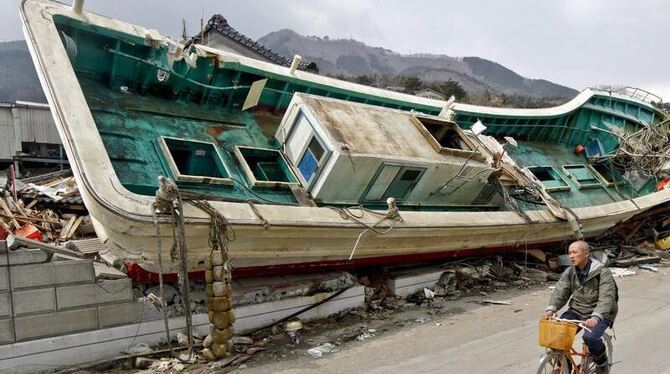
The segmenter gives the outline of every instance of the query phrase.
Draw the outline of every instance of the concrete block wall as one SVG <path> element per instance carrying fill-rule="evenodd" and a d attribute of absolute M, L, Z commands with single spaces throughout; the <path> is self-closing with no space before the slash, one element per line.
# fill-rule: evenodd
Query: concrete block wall
<path fill-rule="evenodd" d="M 390 277 L 387 283 L 390 292 L 394 295 L 402 297 L 406 297 L 415 292 L 426 288 L 434 290 L 435 284 L 439 281 L 441 274 L 445 272 L 445 270 L 438 267 L 421 267 L 419 268 L 415 268 L 407 269 L 391 272 Z"/>
<path fill-rule="evenodd" d="M 56 257 L 52 258 L 40 250 L 24 249 L 7 252 L 6 242 L 0 240 L 0 344 L 10 343 L 141 322 L 144 314 L 144 305 L 134 300 L 131 279 L 96 280 L 93 263 L 89 260 L 63 260 Z"/>

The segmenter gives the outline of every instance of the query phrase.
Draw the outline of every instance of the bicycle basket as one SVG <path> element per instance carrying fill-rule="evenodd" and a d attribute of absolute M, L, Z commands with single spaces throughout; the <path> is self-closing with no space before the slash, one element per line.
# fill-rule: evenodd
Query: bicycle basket
<path fill-rule="evenodd" d="M 568 351 L 572 346 L 574 338 L 577 332 L 578 327 L 574 324 L 570 323 L 551 320 L 540 320 L 539 329 L 539 345 L 543 347 L 555 349 L 555 350 Z"/>

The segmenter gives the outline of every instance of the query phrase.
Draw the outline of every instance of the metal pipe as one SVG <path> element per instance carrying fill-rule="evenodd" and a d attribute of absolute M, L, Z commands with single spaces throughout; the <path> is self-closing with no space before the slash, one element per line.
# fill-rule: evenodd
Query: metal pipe
<path fill-rule="evenodd" d="M 72 5 L 72 9 L 74 13 L 81 15 L 82 13 L 84 2 L 84 0 L 74 0 Z"/>
<path fill-rule="evenodd" d="M 290 66 L 290 74 L 293 75 L 298 67 L 301 61 L 302 61 L 302 57 L 298 55 L 294 55 L 294 57 Z"/>

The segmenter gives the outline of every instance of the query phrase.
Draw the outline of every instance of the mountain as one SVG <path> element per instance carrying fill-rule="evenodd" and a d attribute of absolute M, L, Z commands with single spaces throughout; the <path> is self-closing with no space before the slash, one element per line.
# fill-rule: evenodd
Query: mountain
<path fill-rule="evenodd" d="M 542 98 L 572 98 L 579 92 L 571 88 L 540 79 L 532 79 L 526 78 L 499 64 L 479 57 L 452 57 L 444 55 L 420 54 L 404 55 L 384 48 L 372 47 L 352 39 L 331 39 L 327 37 L 303 36 L 289 29 L 283 29 L 261 37 L 258 42 L 286 56 L 301 55 L 304 60 L 316 62 L 321 74 L 352 76 L 383 74 L 406 76 L 415 76 L 428 82 L 453 80 L 457 81 L 469 92 L 482 92 L 486 90 L 497 93 Z"/>
<path fill-rule="evenodd" d="M 259 39 L 259 42 L 285 56 L 301 55 L 307 61 L 315 61 L 322 74 L 352 76 L 380 74 L 406 76 L 415 76 L 425 81 L 434 82 L 452 80 L 458 81 L 465 90 L 471 93 L 480 93 L 487 91 L 494 93 L 541 98 L 571 98 L 577 94 L 577 90 L 540 79 L 528 79 L 497 63 L 478 57 L 455 57 L 425 54 L 403 55 L 388 49 L 368 46 L 360 41 L 302 36 L 288 29 L 284 29 L 269 34 Z M 46 102 L 25 41 L 0 42 L 0 102 L 7 102 L 19 100 L 42 102 Z"/>
<path fill-rule="evenodd" d="M 25 41 L 13 41 L 9 42 L 0 43 L 0 102 L 8 102 L 20 100 L 46 103 L 46 99 L 41 88 L 35 69 L 26 45 Z"/>

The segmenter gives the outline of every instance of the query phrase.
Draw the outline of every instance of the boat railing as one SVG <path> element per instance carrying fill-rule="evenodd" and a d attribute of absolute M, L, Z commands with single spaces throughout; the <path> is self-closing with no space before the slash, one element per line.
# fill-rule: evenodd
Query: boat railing
<path fill-rule="evenodd" d="M 659 96 L 640 88 L 630 86 L 626 86 L 618 91 L 618 93 L 634 98 L 638 100 L 652 104 L 659 104 L 663 102 L 663 99 Z"/>

